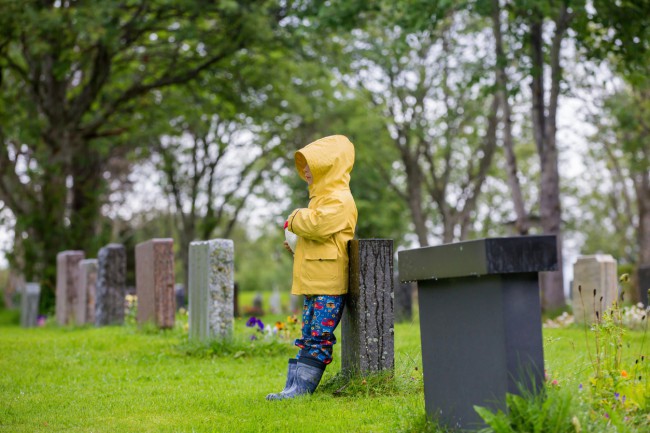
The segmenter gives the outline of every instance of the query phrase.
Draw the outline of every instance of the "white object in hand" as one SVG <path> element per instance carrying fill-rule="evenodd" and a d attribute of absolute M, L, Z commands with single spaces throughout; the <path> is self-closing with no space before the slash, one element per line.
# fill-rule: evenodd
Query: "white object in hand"
<path fill-rule="evenodd" d="M 298 236 L 286 228 L 285 231 L 285 238 L 288 244 L 291 249 L 291 251 L 295 253 L 296 243 L 297 245 Z"/>

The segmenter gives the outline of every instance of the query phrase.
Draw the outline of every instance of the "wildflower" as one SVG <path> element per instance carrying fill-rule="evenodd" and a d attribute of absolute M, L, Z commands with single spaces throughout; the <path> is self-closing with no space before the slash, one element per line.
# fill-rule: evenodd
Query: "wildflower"
<path fill-rule="evenodd" d="M 262 331 L 264 330 L 264 323 L 259 319 L 253 316 L 251 317 L 250 317 L 246 324 L 247 327 L 253 327 L 257 326 L 261 332 Z"/>
<path fill-rule="evenodd" d="M 621 376 L 624 377 L 628 377 L 628 374 L 626 370 L 622 370 L 621 372 Z"/>
<path fill-rule="evenodd" d="M 292 315 L 287 317 L 287 323 L 293 324 L 297 324 L 298 322 L 298 320 L 296 316 L 294 315 Z"/>
<path fill-rule="evenodd" d="M 46 325 L 46 316 L 40 315 L 39 315 L 37 319 L 37 326 L 41 327 Z"/>
<path fill-rule="evenodd" d="M 577 416 L 573 416 L 572 420 L 571 421 L 574 427 L 576 433 L 580 433 L 581 431 L 581 427 L 579 419 L 578 420 Z"/>
<path fill-rule="evenodd" d="M 284 323 L 280 321 L 277 321 L 275 324 L 275 328 L 278 330 L 282 330 L 286 328 Z"/>
<path fill-rule="evenodd" d="M 620 282 L 628 282 L 629 280 L 629 274 L 627 273 L 625 273 L 621 275 L 619 279 Z"/>
<path fill-rule="evenodd" d="M 581 382 L 579 385 L 579 391 L 582 391 L 583 389 L 583 385 Z"/>
<path fill-rule="evenodd" d="M 614 393 L 615 400 L 618 400 L 620 396 L 621 395 L 617 392 Z"/>

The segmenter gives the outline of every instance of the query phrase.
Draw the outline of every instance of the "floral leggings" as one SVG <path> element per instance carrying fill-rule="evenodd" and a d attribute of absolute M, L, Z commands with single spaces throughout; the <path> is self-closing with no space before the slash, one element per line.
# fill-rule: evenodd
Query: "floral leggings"
<path fill-rule="evenodd" d="M 331 363 L 332 359 L 333 346 L 336 342 L 334 331 L 340 322 L 342 315 L 345 297 L 344 295 L 306 295 L 304 299 L 303 312 L 302 337 L 295 340 L 295 345 L 301 349 L 297 357 L 299 358 L 306 357 L 314 358 L 326 364 Z"/>

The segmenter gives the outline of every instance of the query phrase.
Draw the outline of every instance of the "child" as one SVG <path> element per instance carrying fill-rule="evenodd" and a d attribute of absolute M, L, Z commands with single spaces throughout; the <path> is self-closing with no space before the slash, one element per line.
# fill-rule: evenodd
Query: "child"
<path fill-rule="evenodd" d="M 344 297 L 348 289 L 348 260 L 347 242 L 353 238 L 357 220 L 357 209 L 349 188 L 350 175 L 354 162 L 354 146 L 345 136 L 337 135 L 319 139 L 296 152 L 295 163 L 298 173 L 308 183 L 310 200 L 308 207 L 294 210 L 287 219 L 288 230 L 298 235 L 294 257 L 292 295 L 304 295 L 302 336 L 294 342 L 300 349 L 296 358 L 289 360 L 287 379 L 284 391 L 266 396 L 268 400 L 280 400 L 313 393 L 319 383 L 326 366 L 332 361 L 332 347 L 336 342 L 334 332 L 342 316 Z M 290 249 L 286 241 L 285 248 Z"/>

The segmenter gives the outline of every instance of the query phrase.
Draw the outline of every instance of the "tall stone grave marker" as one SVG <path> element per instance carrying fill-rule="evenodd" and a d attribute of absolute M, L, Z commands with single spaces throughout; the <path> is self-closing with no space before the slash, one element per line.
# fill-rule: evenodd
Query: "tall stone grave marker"
<path fill-rule="evenodd" d="M 367 240 L 353 240 L 349 242 L 349 288 L 342 320 L 342 370 L 347 372 L 366 373 L 394 369 L 394 363 L 393 256 L 393 240 L 369 239 Z"/>
<path fill-rule="evenodd" d="M 126 251 L 123 245 L 119 244 L 109 244 L 98 251 L 98 265 L 96 291 L 95 318 L 95 326 L 116 325 L 121 325 L 124 321 L 125 304 L 126 284 Z"/>
<path fill-rule="evenodd" d="M 161 328 L 173 328 L 175 321 L 175 285 L 173 239 L 166 238 L 164 239 L 153 239 L 136 245 L 135 253 L 136 265 L 136 293 L 138 301 L 137 320 L 140 325 L 151 321 Z"/>
<path fill-rule="evenodd" d="M 95 324 L 95 310 L 96 286 L 98 263 L 98 259 L 84 259 L 79 262 L 78 281 L 77 287 L 78 289 L 78 297 L 75 309 L 76 324 Z"/>
<path fill-rule="evenodd" d="M 39 300 L 40 296 L 40 284 L 33 282 L 27 282 L 24 287 L 21 299 L 21 327 L 33 327 L 37 324 Z"/>
<path fill-rule="evenodd" d="M 578 257 L 574 265 L 574 280 L 572 288 L 572 306 L 576 323 L 591 323 L 596 321 L 596 310 L 600 315 L 616 301 L 618 295 L 617 268 L 616 260 L 610 255 L 597 254 Z"/>
<path fill-rule="evenodd" d="M 234 244 L 232 240 L 224 239 L 213 239 L 215 240 L 191 242 L 189 254 L 190 259 L 189 270 L 189 339 L 199 339 L 203 340 L 225 338 L 232 334 L 234 323 Z"/>
<path fill-rule="evenodd" d="M 68 250 L 57 254 L 57 274 L 56 297 L 56 316 L 58 324 L 63 325 L 69 324 L 73 322 L 75 318 L 75 308 L 78 301 L 78 290 L 77 286 L 79 269 L 79 262 L 84 259 L 85 255 L 83 251 Z"/>
<path fill-rule="evenodd" d="M 405 281 L 417 281 L 421 338 L 425 408 L 428 415 L 443 425 L 464 430 L 480 427 L 483 421 L 474 409 L 476 405 L 506 411 L 506 394 L 537 393 L 543 390 L 544 366 L 539 279 L 539 272 L 557 270 L 557 248 L 555 236 L 521 236 L 501 238 L 482 239 L 402 251 L 398 252 L 400 280 Z"/>

